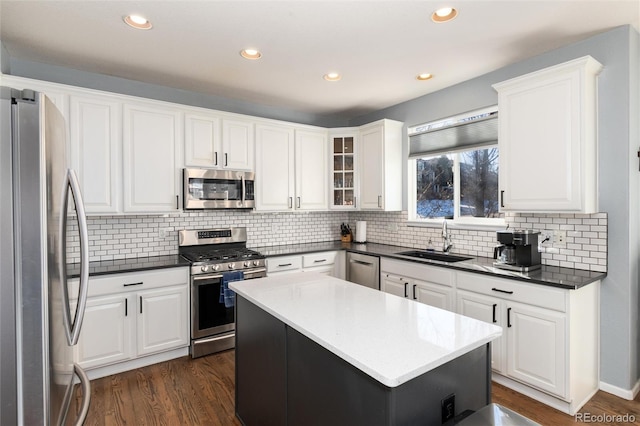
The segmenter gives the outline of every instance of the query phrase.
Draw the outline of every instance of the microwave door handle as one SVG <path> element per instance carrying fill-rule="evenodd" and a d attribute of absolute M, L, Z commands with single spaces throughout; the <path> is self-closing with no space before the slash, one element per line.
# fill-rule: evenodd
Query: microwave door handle
<path fill-rule="evenodd" d="M 246 190 L 245 185 L 245 177 L 243 176 L 241 176 L 241 202 L 243 207 L 245 203 L 245 194 Z"/>

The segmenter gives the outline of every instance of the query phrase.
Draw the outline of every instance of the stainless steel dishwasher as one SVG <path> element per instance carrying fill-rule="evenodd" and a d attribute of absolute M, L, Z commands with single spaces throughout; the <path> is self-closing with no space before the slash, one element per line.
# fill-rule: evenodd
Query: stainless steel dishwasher
<path fill-rule="evenodd" d="M 346 279 L 349 281 L 378 290 L 380 289 L 379 280 L 380 280 L 379 271 L 379 257 L 350 252 L 346 252 L 346 257 L 347 264 L 346 273 Z"/>

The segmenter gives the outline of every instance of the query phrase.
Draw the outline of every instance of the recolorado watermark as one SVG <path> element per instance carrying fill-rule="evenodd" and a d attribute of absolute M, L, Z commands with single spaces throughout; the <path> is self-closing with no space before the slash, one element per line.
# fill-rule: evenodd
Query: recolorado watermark
<path fill-rule="evenodd" d="M 614 424 L 629 423 L 634 423 L 636 420 L 636 415 L 628 413 L 624 414 L 594 414 L 586 412 L 587 413 L 578 413 L 574 416 L 575 422 L 588 423 L 610 423 Z"/>

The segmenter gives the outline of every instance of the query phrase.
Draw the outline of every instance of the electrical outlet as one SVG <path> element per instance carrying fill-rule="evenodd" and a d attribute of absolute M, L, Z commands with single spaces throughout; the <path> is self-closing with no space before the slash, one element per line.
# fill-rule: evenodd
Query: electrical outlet
<path fill-rule="evenodd" d="M 567 232 L 564 230 L 554 230 L 553 240 L 554 246 L 559 247 L 566 247 Z"/>
<path fill-rule="evenodd" d="M 387 231 L 392 232 L 398 232 L 398 224 L 394 222 L 392 222 L 387 224 Z"/>
<path fill-rule="evenodd" d="M 453 424 L 453 420 L 455 415 L 455 394 L 452 394 L 441 400 L 441 423 L 443 424 L 448 423 Z"/>
<path fill-rule="evenodd" d="M 168 237 L 170 230 L 169 228 L 159 228 L 158 233 L 158 237 L 160 238 L 164 238 Z"/>

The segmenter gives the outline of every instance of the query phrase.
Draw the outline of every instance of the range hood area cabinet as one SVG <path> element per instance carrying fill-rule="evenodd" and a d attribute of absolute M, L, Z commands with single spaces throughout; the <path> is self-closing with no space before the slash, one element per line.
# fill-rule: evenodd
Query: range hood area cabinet
<path fill-rule="evenodd" d="M 403 122 L 385 119 L 354 128 L 331 129 L 330 133 L 331 147 L 331 209 L 398 211 L 402 210 L 402 193 L 399 189 L 402 184 L 402 134 Z"/>
<path fill-rule="evenodd" d="M 265 211 L 328 211 L 328 153 L 327 130 L 319 128 L 298 128 L 294 126 L 258 123 L 256 127 L 256 210 Z"/>
<path fill-rule="evenodd" d="M 248 120 L 234 119 L 225 118 L 206 110 L 198 111 L 185 112 L 185 166 L 221 169 L 253 171 L 254 167 L 254 123 Z"/>
<path fill-rule="evenodd" d="M 596 109 L 597 77 L 603 66 L 590 56 L 586 56 L 493 85 L 498 94 L 499 120 L 500 178 L 501 211 L 540 212 L 568 212 L 597 213 L 597 113 Z"/>

